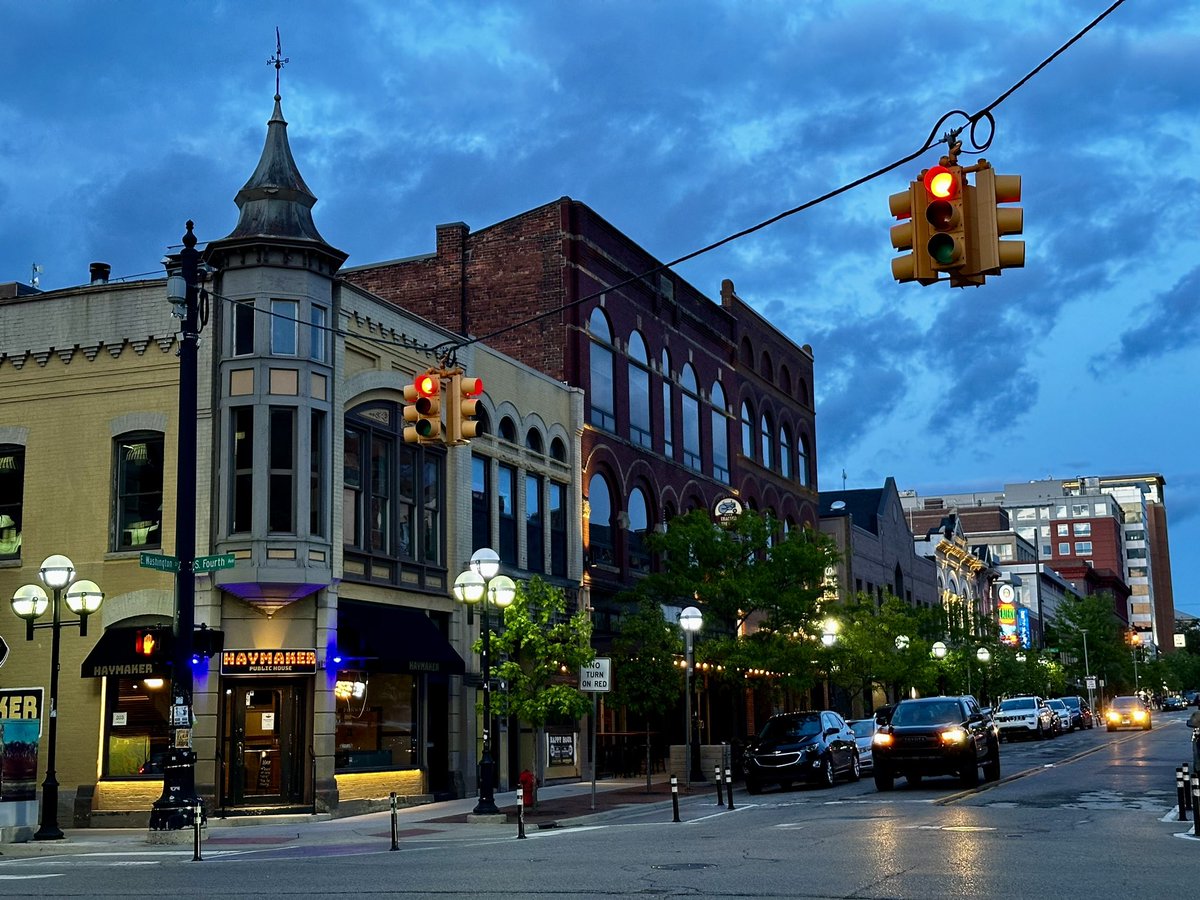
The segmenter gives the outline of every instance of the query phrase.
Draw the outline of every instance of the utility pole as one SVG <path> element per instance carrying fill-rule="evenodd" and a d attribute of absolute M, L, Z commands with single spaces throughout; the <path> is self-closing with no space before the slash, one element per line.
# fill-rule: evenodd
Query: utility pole
<path fill-rule="evenodd" d="M 185 289 L 181 340 L 179 348 L 180 365 L 178 422 L 176 524 L 176 555 L 178 562 L 173 629 L 172 681 L 169 725 L 173 739 L 164 766 L 163 794 L 153 805 L 150 821 L 151 831 L 193 829 L 195 810 L 202 807 L 195 790 L 196 755 L 192 748 L 193 636 L 195 613 L 195 574 L 197 454 L 197 363 L 199 336 L 202 326 L 199 305 L 198 265 L 199 259 L 192 221 L 188 219 L 178 262 Z"/>

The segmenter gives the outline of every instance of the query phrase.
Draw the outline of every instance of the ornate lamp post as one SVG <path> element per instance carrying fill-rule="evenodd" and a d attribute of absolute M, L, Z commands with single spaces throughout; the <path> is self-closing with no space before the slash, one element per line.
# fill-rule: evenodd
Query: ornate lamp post
<path fill-rule="evenodd" d="M 824 647 L 831 649 L 838 639 L 839 622 L 833 618 L 828 618 L 823 621 L 821 641 Z M 832 682 L 832 662 L 827 666 L 826 695 L 826 704 L 828 708 L 833 709 Z"/>
<path fill-rule="evenodd" d="M 945 695 L 946 691 L 946 679 L 942 663 L 948 655 L 948 648 L 945 642 L 939 640 L 934 643 L 931 648 L 931 654 L 935 659 L 939 661 L 938 674 L 939 694 Z"/>
<path fill-rule="evenodd" d="M 685 746 L 685 767 L 688 772 L 688 781 L 703 781 L 700 764 L 700 752 L 698 735 L 692 723 L 692 683 L 694 663 L 693 642 L 695 633 L 701 629 L 703 622 L 702 614 L 698 608 L 690 606 L 682 611 L 679 618 L 679 624 L 685 635 L 686 646 L 685 663 L 686 674 L 685 713 L 687 728 Z"/>
<path fill-rule="evenodd" d="M 78 625 L 81 637 L 87 635 L 87 617 L 98 610 L 104 597 L 96 583 L 88 580 L 75 580 L 75 569 L 70 559 L 61 555 L 52 555 L 43 562 L 39 571 L 40 580 L 53 592 L 52 622 L 34 624 L 51 604 L 45 590 L 38 585 L 27 584 L 17 589 L 10 602 L 15 614 L 26 620 L 26 640 L 32 640 L 35 628 L 52 628 L 47 769 L 43 787 L 40 826 L 33 840 L 62 840 L 64 835 L 58 823 L 58 783 L 56 775 L 56 750 L 59 670 L 60 666 L 60 633 L 63 625 Z M 65 588 L 67 609 L 79 617 L 77 621 L 63 621 L 60 608 Z"/>
<path fill-rule="evenodd" d="M 988 691 L 987 677 L 988 669 L 988 664 L 991 659 L 991 651 L 986 647 L 980 647 L 977 651 L 976 656 L 982 667 L 982 676 L 981 695 L 986 702 Z"/>
<path fill-rule="evenodd" d="M 500 562 L 498 554 L 489 548 L 481 548 L 472 555 L 469 569 L 458 576 L 453 587 L 454 599 L 472 606 L 483 600 L 481 615 L 481 669 L 483 681 L 483 745 L 480 769 L 479 801 L 472 812 L 477 815 L 499 814 L 494 799 L 495 774 L 491 737 L 491 680 L 489 604 L 502 608 L 511 604 L 515 596 L 516 585 L 510 577 L 498 574 Z"/>

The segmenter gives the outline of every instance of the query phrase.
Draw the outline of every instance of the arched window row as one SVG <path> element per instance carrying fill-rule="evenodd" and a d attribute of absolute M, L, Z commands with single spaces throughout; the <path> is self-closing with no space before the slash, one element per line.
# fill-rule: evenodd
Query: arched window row
<path fill-rule="evenodd" d="M 765 411 L 757 417 L 752 402 L 748 399 L 742 402 L 739 417 L 742 455 L 748 458 L 755 459 L 766 468 L 776 471 L 785 478 L 793 479 L 805 486 L 812 486 L 812 456 L 810 439 L 806 433 L 797 434 L 789 424 L 784 423 L 777 428 L 770 412 Z"/>

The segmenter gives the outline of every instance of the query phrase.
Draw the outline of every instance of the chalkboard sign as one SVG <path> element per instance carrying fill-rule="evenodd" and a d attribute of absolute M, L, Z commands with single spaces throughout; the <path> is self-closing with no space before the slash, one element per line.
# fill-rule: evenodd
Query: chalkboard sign
<path fill-rule="evenodd" d="M 575 764 L 574 734 L 549 734 L 548 738 L 549 746 L 549 764 L 571 766 Z"/>
<path fill-rule="evenodd" d="M 257 781 L 257 789 L 260 791 L 270 791 L 272 783 L 273 758 L 265 753 L 260 756 L 260 762 Z"/>

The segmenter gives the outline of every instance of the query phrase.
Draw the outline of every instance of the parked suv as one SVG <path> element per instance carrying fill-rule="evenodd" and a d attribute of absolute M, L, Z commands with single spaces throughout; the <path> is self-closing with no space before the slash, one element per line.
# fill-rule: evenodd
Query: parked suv
<path fill-rule="evenodd" d="M 1049 708 L 1040 696 L 1022 696 L 1004 699 L 994 711 L 994 720 L 999 728 L 1001 739 L 1010 739 L 1017 736 L 1032 737 L 1039 739 L 1056 736 L 1059 730 L 1057 715 Z"/>
<path fill-rule="evenodd" d="M 1095 727 L 1095 717 L 1086 699 L 1081 696 L 1075 695 L 1060 698 L 1072 712 L 1072 727 L 1090 729 Z"/>
<path fill-rule="evenodd" d="M 814 781 L 831 786 L 839 775 L 845 775 L 852 781 L 860 780 L 861 768 L 855 734 L 843 718 L 834 711 L 824 710 L 798 712 L 775 715 L 769 719 L 756 740 L 745 752 L 744 760 L 746 789 L 749 794 L 759 794 L 765 784 L 777 784 L 787 789 L 794 781 Z"/>
<path fill-rule="evenodd" d="M 926 775 L 957 775 L 964 785 L 972 786 L 978 783 L 980 766 L 985 780 L 994 782 L 1000 778 L 999 742 L 990 719 L 971 696 L 941 696 L 904 700 L 897 704 L 888 723 L 880 727 L 874 738 L 874 778 L 877 790 L 884 791 L 892 790 L 896 776 L 904 776 L 908 784 L 915 785 Z"/>

